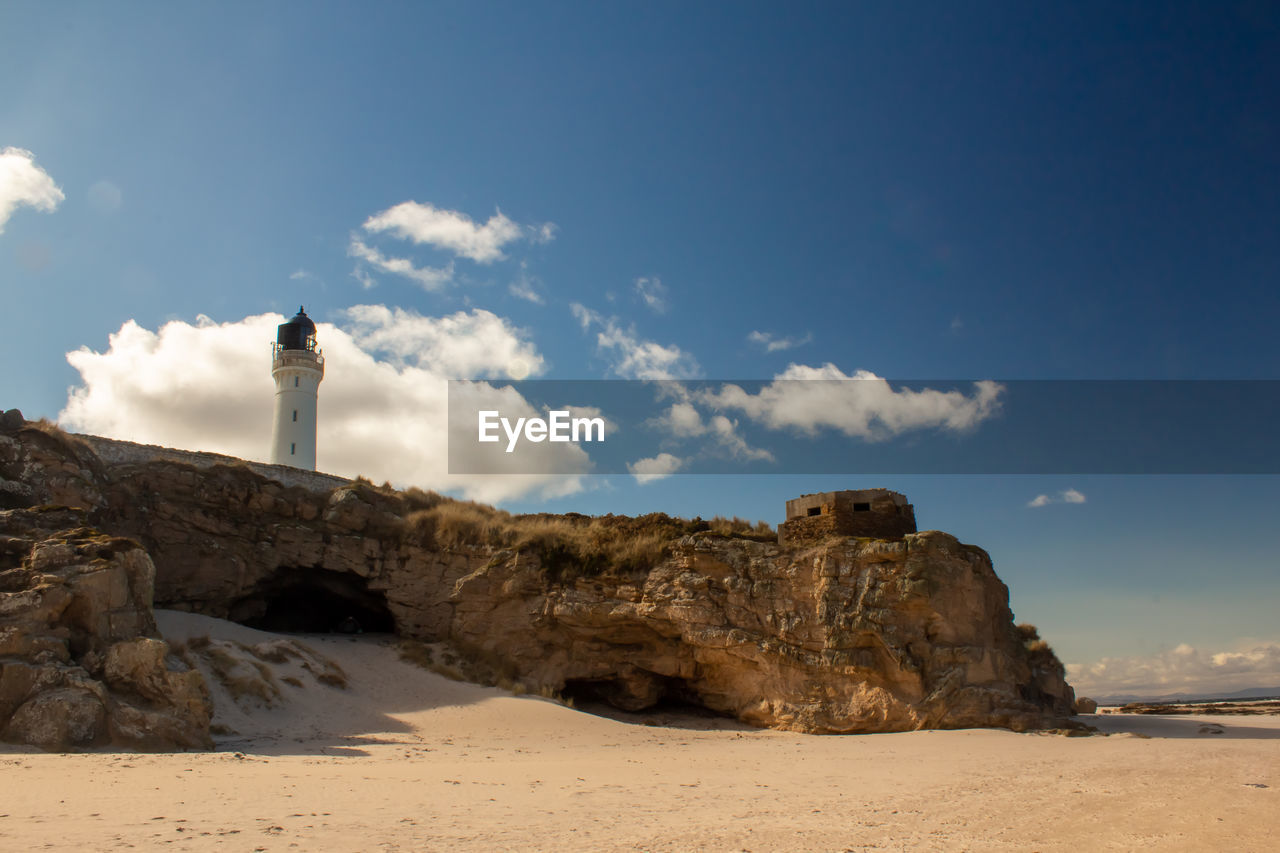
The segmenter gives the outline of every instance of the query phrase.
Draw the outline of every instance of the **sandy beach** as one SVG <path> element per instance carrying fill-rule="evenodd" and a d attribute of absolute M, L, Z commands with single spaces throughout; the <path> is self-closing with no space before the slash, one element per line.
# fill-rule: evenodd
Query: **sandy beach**
<path fill-rule="evenodd" d="M 1280 778 L 1280 718 L 1102 716 L 1082 718 L 1110 736 L 1078 737 L 977 730 L 827 737 L 752 729 L 729 720 L 672 711 L 610 719 L 547 700 L 454 681 L 401 660 L 388 637 L 308 636 L 288 639 L 346 673 L 346 689 L 287 674 L 294 661 L 271 668 L 281 694 L 268 706 L 252 695 L 237 702 L 219 686 L 214 692 L 219 748 L 213 753 L 141 754 L 105 752 L 57 755 L 11 746 L 4 750 L 0 845 L 7 850 L 154 848 L 256 850 L 491 850 L 495 849 L 778 850 L 920 849 L 1041 850 L 1118 849 L 1274 849 Z M 281 638 L 218 620 L 160 611 L 161 630 L 175 643 L 206 635 L 223 644 L 279 644 Z"/>

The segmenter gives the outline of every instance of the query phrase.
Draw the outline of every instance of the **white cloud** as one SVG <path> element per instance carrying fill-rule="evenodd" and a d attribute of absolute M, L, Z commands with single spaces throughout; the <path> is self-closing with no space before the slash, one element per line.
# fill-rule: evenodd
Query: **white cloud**
<path fill-rule="evenodd" d="M 509 285 L 509 292 L 516 297 L 538 305 L 544 304 L 545 300 L 535 287 L 536 279 L 528 274 L 527 263 L 521 262 L 519 277 Z"/>
<path fill-rule="evenodd" d="M 718 414 L 704 421 L 695 406 L 686 400 L 672 405 L 659 417 L 649 423 L 653 426 L 675 439 L 685 439 L 706 436 L 712 438 L 717 445 L 731 456 L 739 459 L 773 461 L 775 456 L 767 450 L 751 447 L 737 432 L 738 422 Z"/>
<path fill-rule="evenodd" d="M 475 309 L 441 317 L 423 316 L 411 311 L 379 305 L 362 305 L 349 308 L 343 313 L 351 321 L 347 330 L 355 344 L 366 351 L 387 356 L 392 364 L 422 367 L 452 379 L 487 378 L 507 378 L 514 364 L 523 375 L 538 374 L 543 370 L 544 361 L 532 343 L 527 341 L 523 332 L 491 312 Z"/>
<path fill-rule="evenodd" d="M 629 472 L 634 475 L 638 483 L 643 485 L 669 476 L 679 470 L 684 463 L 682 459 L 669 453 L 663 452 L 654 457 L 640 459 L 633 463 L 628 463 L 627 467 Z"/>
<path fill-rule="evenodd" d="M 547 242 L 555 238 L 556 227 L 551 223 L 535 226 L 520 226 L 499 211 L 481 226 L 464 213 L 437 208 L 431 204 L 406 201 L 372 216 L 363 224 L 364 231 L 371 233 L 387 232 L 418 244 L 427 244 L 484 265 L 506 258 L 502 250 L 508 244 L 524 238 L 537 242 Z"/>
<path fill-rule="evenodd" d="M 708 428 L 703 422 L 700 413 L 690 402 L 680 402 L 672 405 L 654 424 L 671 435 L 678 438 L 699 436 L 705 434 Z"/>
<path fill-rule="evenodd" d="M 29 206 L 44 212 L 53 212 L 66 197 L 49 174 L 35 164 L 35 155 L 26 149 L 7 147 L 0 151 L 0 234 L 18 206 Z"/>
<path fill-rule="evenodd" d="M 1033 508 L 1038 508 L 1057 503 L 1078 504 L 1084 504 L 1087 500 L 1086 496 L 1081 492 L 1075 489 L 1068 489 L 1061 492 L 1055 497 L 1045 494 L 1038 495 L 1028 502 L 1027 506 Z"/>
<path fill-rule="evenodd" d="M 596 337 L 597 351 L 611 359 L 611 371 L 620 378 L 651 380 L 693 378 L 699 374 L 700 368 L 695 358 L 675 345 L 664 346 L 653 341 L 639 338 L 634 327 L 622 328 L 614 317 L 606 318 L 578 303 L 571 303 L 570 310 L 586 332 L 593 325 L 602 326 Z"/>
<path fill-rule="evenodd" d="M 318 339 L 326 358 L 326 375 L 319 392 L 318 468 L 327 472 L 464 492 L 468 497 L 491 501 L 521 496 L 569 494 L 583 487 L 575 476 L 449 476 L 446 448 L 448 378 L 503 376 L 521 363 L 536 373 L 544 361 L 525 334 L 489 312 L 476 310 L 432 318 L 376 304 L 348 308 L 343 327 L 318 323 Z M 146 443 L 226 453 L 246 459 L 265 460 L 269 451 L 274 386 L 270 377 L 270 345 L 282 316 L 265 314 L 219 325 L 202 316 L 195 324 L 173 321 L 153 332 L 130 320 L 110 337 L 104 353 L 83 348 L 66 356 L 84 383 L 72 391 L 59 420 L 69 429 Z M 520 417 L 534 412 L 512 389 L 496 389 L 479 381 L 473 393 L 501 396 L 503 410 Z M 560 444 L 555 451 L 568 454 L 556 470 L 585 470 L 589 460 L 578 445 Z M 534 455 L 522 455 L 531 465 L 541 461 Z"/>
<path fill-rule="evenodd" d="M 1106 658 L 1092 664 L 1067 664 L 1068 678 L 1079 695 L 1103 696 L 1121 694 L 1158 696 L 1177 693 L 1225 693 L 1251 687 L 1280 687 L 1280 643 L 1261 643 L 1241 650 L 1215 653 L 1203 652 L 1187 644 L 1149 656 Z"/>
<path fill-rule="evenodd" d="M 955 391 L 893 389 L 887 381 L 864 369 L 848 376 L 830 362 L 818 368 L 793 364 L 754 395 L 733 384 L 698 395 L 701 401 L 721 409 L 739 410 L 751 419 L 773 429 L 791 429 L 811 435 L 823 428 L 835 429 L 847 435 L 873 441 L 887 439 L 910 429 L 936 428 L 960 431 L 972 428 L 999 411 L 999 396 L 1004 387 L 992 381 L 976 381 L 971 396 Z"/>
<path fill-rule="evenodd" d="M 723 415 L 715 415 L 709 421 L 710 433 L 715 436 L 718 443 L 730 452 L 732 456 L 739 459 L 773 461 L 774 457 L 769 451 L 751 447 L 737 432 L 737 421 L 729 419 Z"/>
<path fill-rule="evenodd" d="M 453 279 L 454 267 L 452 261 L 445 268 L 415 267 L 409 259 L 396 257 L 388 257 L 374 247 L 369 246 L 357 237 L 352 236 L 348 249 L 348 255 L 363 261 L 378 269 L 414 280 L 429 292 L 438 290 Z M 358 266 L 353 273 L 365 289 L 371 288 L 373 281 Z"/>
<path fill-rule="evenodd" d="M 543 296 L 535 290 L 532 284 L 526 279 L 523 278 L 513 282 L 509 285 L 509 292 L 516 297 L 530 302 L 534 304 L 541 305 L 545 303 Z"/>
<path fill-rule="evenodd" d="M 751 343 L 762 347 L 768 352 L 783 351 L 807 344 L 812 341 L 812 333 L 807 333 L 801 337 L 777 337 L 770 333 L 756 330 L 749 333 L 746 339 Z"/>
<path fill-rule="evenodd" d="M 570 310 L 574 318 L 578 320 L 583 331 L 586 331 L 592 323 L 599 323 L 603 322 L 601 316 L 596 312 L 587 308 L 579 303 L 574 302 L 570 304 Z"/>
<path fill-rule="evenodd" d="M 657 277 L 641 277 L 634 280 L 634 287 L 637 295 L 646 306 L 656 313 L 661 314 L 667 310 L 667 304 L 666 299 L 668 290 Z"/>

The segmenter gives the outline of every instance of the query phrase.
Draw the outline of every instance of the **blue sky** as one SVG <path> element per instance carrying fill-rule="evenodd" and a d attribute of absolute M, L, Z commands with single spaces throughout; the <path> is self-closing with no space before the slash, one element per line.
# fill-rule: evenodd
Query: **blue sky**
<path fill-rule="evenodd" d="M 130 437 L 218 449 L 257 447 L 254 396 L 272 393 L 266 362 L 232 348 L 301 303 L 331 332 L 320 419 L 349 406 L 345 441 L 379 449 L 377 428 L 351 413 L 360 404 L 407 414 L 391 428 L 413 433 L 417 385 L 454 375 L 501 376 L 498 354 L 554 379 L 636 376 L 638 363 L 673 375 L 770 380 L 793 364 L 922 379 L 1276 379 L 1280 370 L 1273 329 L 1280 306 L 1280 14 L 1265 4 L 1098 4 L 801 4 L 98 4 L 9 2 L 0 7 L 0 144 L 57 186 L 13 191 L 1 234 L 0 405 L 59 418 L 72 386 L 93 390 L 71 425 Z M 922 526 L 945 529 L 991 551 L 1019 618 L 1035 622 L 1070 663 L 1125 658 L 1082 679 L 1091 684 L 1280 685 L 1277 557 L 1265 540 L 1280 504 L 1275 477 L 777 477 L 592 478 L 559 498 L 539 492 L 502 500 L 510 509 L 738 515 L 779 521 L 785 498 L 822 489 L 884 484 L 909 494 Z M 434 216 L 435 232 L 368 225 L 408 201 Z M 336 357 L 363 364 L 386 382 L 343 380 Z M 410 440 L 380 450 L 382 461 L 429 452 Z M 149 410 L 145 381 L 180 389 Z M 84 346 L 93 352 L 89 377 L 65 357 Z M 417 278 L 388 270 L 390 257 L 411 264 Z M 173 321 L 168 349 L 149 339 Z M 108 343 L 131 320 L 138 334 Z"/>

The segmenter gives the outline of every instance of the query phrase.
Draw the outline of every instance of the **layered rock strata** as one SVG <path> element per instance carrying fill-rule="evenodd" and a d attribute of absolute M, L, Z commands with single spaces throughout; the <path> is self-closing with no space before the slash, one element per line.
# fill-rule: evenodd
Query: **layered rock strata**
<path fill-rule="evenodd" d="M 104 465 L 85 446 L 60 456 L 27 428 L 9 440 L 29 455 L 27 486 L 45 483 L 65 501 L 80 501 L 98 527 L 140 541 L 156 564 L 156 604 L 261 625 L 325 607 L 346 607 L 367 625 L 391 628 L 404 637 L 450 642 L 463 652 L 494 662 L 513 681 L 609 702 L 634 711 L 672 700 L 691 703 L 762 726 L 826 733 L 988 726 L 1022 729 L 1057 725 L 1071 713 L 1074 696 L 1055 657 L 1029 651 L 1013 624 L 1007 593 L 985 552 L 934 530 L 890 540 L 838 537 L 797 548 L 702 533 L 671 540 L 657 563 L 644 569 L 566 567 L 545 550 L 444 547 L 406 523 L 405 497 L 357 483 L 325 492 L 286 487 L 241 466 L 194 467 L 167 461 Z"/>

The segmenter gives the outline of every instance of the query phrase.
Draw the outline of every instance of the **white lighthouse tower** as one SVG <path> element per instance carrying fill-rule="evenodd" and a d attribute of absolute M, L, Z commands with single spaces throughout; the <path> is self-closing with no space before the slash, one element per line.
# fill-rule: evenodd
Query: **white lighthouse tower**
<path fill-rule="evenodd" d="M 287 322 L 278 326 L 277 340 L 273 347 L 272 375 L 276 385 L 271 462 L 309 470 L 315 470 L 318 387 L 324 375 L 324 359 L 316 344 L 316 327 L 300 306 L 299 313 Z"/>

